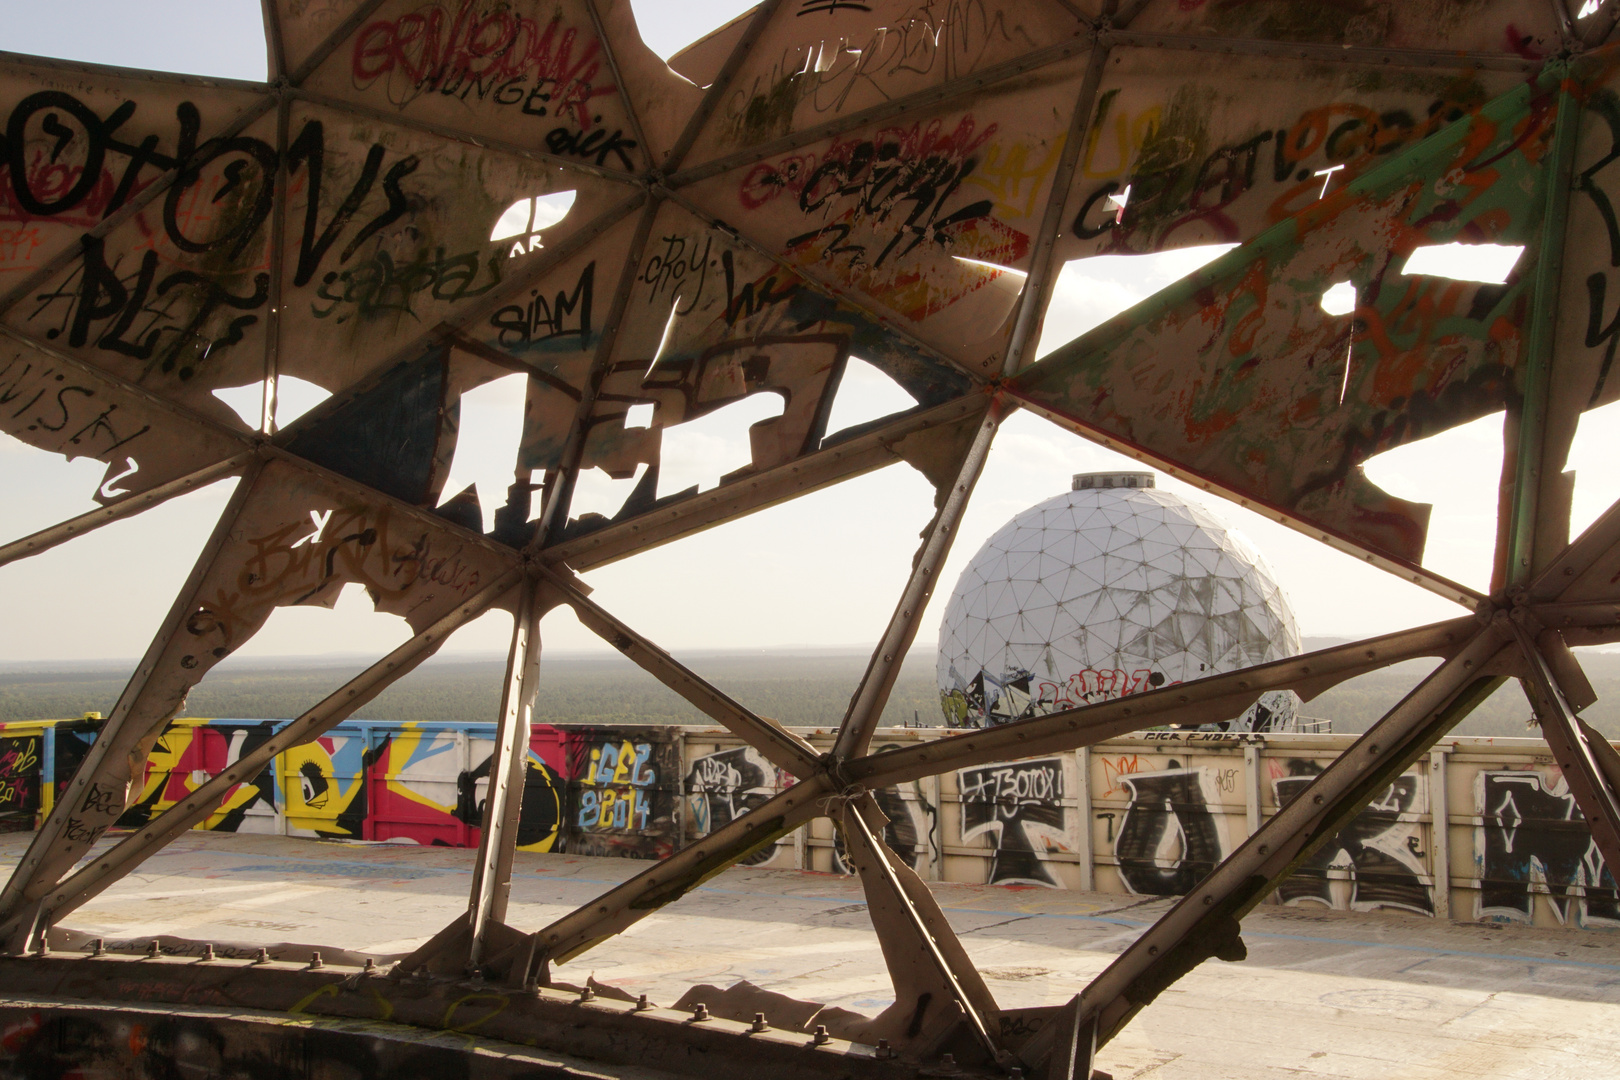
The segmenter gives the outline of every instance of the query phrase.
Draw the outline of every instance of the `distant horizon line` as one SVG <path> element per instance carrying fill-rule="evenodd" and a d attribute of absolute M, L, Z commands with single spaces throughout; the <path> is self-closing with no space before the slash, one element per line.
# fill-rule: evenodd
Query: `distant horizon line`
<path fill-rule="evenodd" d="M 877 643 L 840 645 L 710 646 L 670 650 L 674 654 L 684 656 L 725 656 L 814 654 L 829 655 L 869 655 Z M 216 667 L 270 664 L 285 666 L 296 664 L 331 664 L 380 659 L 375 654 L 362 652 L 325 652 L 321 653 L 233 656 L 223 659 Z M 31 660 L 0 660 L 0 671 L 27 666 L 37 668 L 59 665 L 82 667 L 94 665 L 115 666 L 133 666 L 140 657 L 59 658 Z M 505 663 L 506 650 L 443 651 L 427 659 L 424 664 L 438 662 L 497 661 Z M 617 650 L 605 645 L 599 649 L 573 648 L 542 649 L 542 663 L 546 656 L 561 658 L 625 658 Z M 913 645 L 906 655 L 938 649 L 937 642 Z"/>
<path fill-rule="evenodd" d="M 796 655 L 867 656 L 876 647 L 876 643 L 849 643 L 764 646 L 708 646 L 670 650 L 673 654 L 690 657 L 792 656 Z M 376 654 L 359 652 L 323 652 L 319 653 L 236 656 L 224 658 L 216 668 L 255 666 L 320 666 L 377 660 Z M 58 658 L 31 660 L 0 660 L 0 672 L 24 669 L 49 670 L 56 668 L 128 667 L 138 663 L 138 657 Z M 425 661 L 423 665 L 441 662 L 505 662 L 505 650 L 442 651 Z M 542 649 L 542 664 L 547 656 L 563 659 L 625 658 L 606 644 L 601 648 L 574 648 Z M 1317 643 L 1318 648 L 1358 639 L 1352 635 L 1304 635 L 1302 640 Z M 936 642 L 913 644 L 906 656 L 938 650 Z"/>

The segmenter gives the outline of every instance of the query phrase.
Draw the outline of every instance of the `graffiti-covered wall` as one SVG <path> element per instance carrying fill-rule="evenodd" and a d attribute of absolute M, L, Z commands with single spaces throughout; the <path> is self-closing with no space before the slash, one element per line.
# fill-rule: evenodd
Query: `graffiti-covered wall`
<path fill-rule="evenodd" d="M 1261 824 L 1299 794 L 1352 740 L 1347 736 L 1159 731 L 1070 753 L 966 769 L 876 791 L 888 845 L 927 879 L 1165 896 L 1185 893 Z M 1539 739 L 1458 739 L 1445 741 L 1372 799 L 1368 807 L 1302 865 L 1268 902 L 1299 906 L 1583 928 L 1620 928 L 1620 897 L 1555 764 Z M 796 782 L 750 747 L 716 728 L 538 726 L 532 733 L 518 842 L 524 850 L 655 859 L 728 823 Z M 203 828 L 448 846 L 477 845 L 493 743 L 493 724 L 349 722 L 276 758 L 269 768 L 232 788 Z M 185 720 L 172 724 L 152 750 L 145 779 L 119 825 L 136 827 L 180 800 L 261 743 L 281 721 Z M 0 725 L 0 827 L 30 829 L 83 757 L 98 720 Z M 752 853 L 746 865 L 850 873 L 840 835 L 822 818 Z M 878 736 L 882 750 L 949 734 L 937 729 L 891 729 Z M 801 730 L 818 747 L 831 746 L 830 732 Z"/>
<path fill-rule="evenodd" d="M 478 844 L 493 741 L 493 724 L 350 722 L 282 754 L 257 775 L 234 786 L 201 829 L 464 847 Z M 646 726 L 622 728 L 537 726 L 531 736 L 518 842 L 524 850 L 661 858 L 677 844 L 682 753 L 680 729 Z M 137 827 L 176 803 L 265 741 L 284 722 L 186 719 L 173 722 L 151 750 L 143 783 L 118 825 Z M 69 780 L 99 724 L 94 721 L 0 725 L 0 820 L 31 828 L 57 787 Z M 54 782 L 41 800 L 41 777 L 54 743 Z"/>

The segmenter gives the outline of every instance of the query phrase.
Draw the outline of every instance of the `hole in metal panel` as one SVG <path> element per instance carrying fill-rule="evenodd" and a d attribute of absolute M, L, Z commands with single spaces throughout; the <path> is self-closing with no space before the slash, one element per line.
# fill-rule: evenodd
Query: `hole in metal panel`
<path fill-rule="evenodd" d="M 593 513 L 612 518 L 619 512 L 649 467 L 644 463 L 638 465 L 633 476 L 623 479 L 615 479 L 599 466 L 579 471 L 568 512 L 571 518 L 578 519 Z M 534 512 L 538 515 L 540 503 L 536 500 Z"/>
<path fill-rule="evenodd" d="M 835 397 L 827 427 L 828 433 L 833 434 L 853 426 L 911 409 L 918 404 L 917 400 L 886 373 L 860 358 L 851 356 L 848 360 Z"/>
<path fill-rule="evenodd" d="M 244 424 L 254 430 L 258 430 L 262 420 L 264 384 L 261 380 L 240 386 L 215 388 L 212 392 L 213 396 L 231 408 L 241 419 Z"/>
<path fill-rule="evenodd" d="M 1503 284 L 1524 251 L 1524 246 L 1452 243 L 1419 247 L 1412 252 L 1401 271 L 1405 276 L 1423 275 L 1494 284 Z"/>
<path fill-rule="evenodd" d="M 661 498 L 697 485 L 701 491 L 714 487 L 722 476 L 752 462 L 749 428 L 756 423 L 782 415 L 785 404 L 783 397 L 774 392 L 759 392 L 724 406 L 696 419 L 664 430 L 660 452 L 660 471 L 657 495 Z"/>
<path fill-rule="evenodd" d="M 1503 413 L 1499 412 L 1368 458 L 1363 465 L 1368 478 L 1392 496 L 1433 505 L 1422 563 L 1426 569 L 1482 591 L 1488 591 L 1495 546 L 1498 490 L 1503 452 Z"/>
<path fill-rule="evenodd" d="M 463 393 L 460 399 L 457 439 L 449 473 L 442 490 L 441 507 L 472 484 L 477 491 L 485 533 L 493 529 L 495 512 L 506 503 L 508 487 L 513 483 L 517 450 L 521 438 L 527 381 L 526 374 L 516 373 L 502 377 Z"/>
<path fill-rule="evenodd" d="M 379 612 L 363 584 L 350 581 L 301 605 L 274 608 L 264 625 L 210 671 L 187 699 L 187 715 L 279 719 L 308 707 L 299 700 L 318 700 L 376 659 L 412 636 L 409 625 L 402 616 Z M 290 676 L 282 683 L 260 665 L 274 657 L 313 657 L 312 642 L 343 641 L 341 648 L 321 652 L 316 673 L 303 664 L 296 680 Z M 314 693 L 312 698 L 300 699 L 300 693 Z"/>
<path fill-rule="evenodd" d="M 1569 529 L 1571 538 L 1576 538 L 1620 497 L 1620 476 L 1614 468 L 1615 461 L 1620 459 L 1620 401 L 1586 411 L 1581 416 L 1568 453 L 1566 469 L 1576 472 Z"/>
<path fill-rule="evenodd" d="M 1057 274 L 1037 350 L 1037 358 L 1051 352 L 1170 285 L 1237 246 L 1233 244 L 1199 246 L 1138 255 L 1103 255 L 1068 261 Z"/>
<path fill-rule="evenodd" d="M 331 396 L 330 392 L 318 385 L 292 376 L 282 375 L 277 377 L 275 412 L 276 427 L 280 428 L 290 424 L 298 418 Z"/>
<path fill-rule="evenodd" d="M 1320 306 L 1326 313 L 1336 316 L 1344 316 L 1353 312 L 1357 303 L 1357 293 L 1354 285 L 1348 281 L 1341 281 L 1330 287 L 1321 297 Z"/>
<path fill-rule="evenodd" d="M 507 257 L 516 257 L 539 249 L 543 246 L 540 235 L 543 230 L 554 225 L 565 218 L 577 197 L 574 189 L 519 200 L 502 213 L 493 226 L 490 238 L 492 242 L 512 240 Z"/>

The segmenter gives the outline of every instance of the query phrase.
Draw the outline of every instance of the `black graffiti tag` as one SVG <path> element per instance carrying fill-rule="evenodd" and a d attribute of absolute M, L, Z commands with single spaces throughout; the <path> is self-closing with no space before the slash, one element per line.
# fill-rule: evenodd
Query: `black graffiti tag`
<path fill-rule="evenodd" d="M 1204 769 L 1174 769 L 1119 778 L 1129 794 L 1130 803 L 1121 821 L 1114 848 L 1120 876 L 1132 892 L 1144 895 L 1184 895 L 1215 867 L 1223 855 L 1219 832 L 1204 792 Z"/>
<path fill-rule="evenodd" d="M 137 256 L 115 252 L 110 240 L 90 232 L 80 237 L 80 256 L 65 279 L 36 295 L 27 320 L 44 325 L 44 337 L 123 356 L 186 381 L 241 342 L 269 302 L 270 276 L 259 269 L 282 159 L 273 145 L 247 135 L 228 135 L 200 141 L 201 113 L 190 101 L 176 105 L 173 145 L 166 153 L 155 133 L 136 142 L 118 137 L 138 111 L 136 101 L 122 101 L 104 117 L 76 96 L 57 90 L 29 95 L 10 111 L 0 140 L 0 162 L 6 166 L 15 206 L 22 214 L 90 228 L 170 169 L 175 177 L 160 200 L 162 233 L 177 251 L 209 259 L 194 269 L 164 270 L 160 252 L 148 248 Z M 381 143 L 372 144 L 336 208 L 322 206 L 323 183 L 329 173 L 324 125 L 310 119 L 289 143 L 284 165 L 303 187 L 306 205 L 293 268 L 294 286 L 306 287 L 333 256 L 343 265 L 417 206 L 402 184 L 421 164 L 415 154 L 393 158 Z M 471 287 L 479 269 L 474 253 L 448 257 L 441 252 L 436 259 L 423 255 L 398 267 L 371 265 L 336 295 L 329 291 L 340 274 L 328 272 L 319 289 L 326 301 L 351 299 L 368 310 L 390 307 L 381 299 L 431 288 L 436 299 L 458 300 L 494 286 Z M 363 219 L 360 211 L 375 188 L 387 204 Z"/>
<path fill-rule="evenodd" d="M 1587 920 L 1620 921 L 1620 903 L 1612 870 L 1607 867 L 1571 794 L 1550 792 L 1541 776 L 1533 772 L 1484 772 L 1478 780 L 1483 824 L 1480 829 L 1483 864 L 1479 909 L 1482 915 L 1498 915 L 1525 922 L 1533 917 L 1534 894 L 1543 887 L 1557 916 L 1567 923 L 1581 908 Z"/>
<path fill-rule="evenodd" d="M 1277 888 L 1282 901 L 1307 900 L 1334 907 L 1329 872 L 1331 865 L 1348 860 L 1351 866 L 1351 908 L 1393 907 L 1430 915 L 1435 914 L 1431 888 L 1420 878 L 1424 870 L 1417 827 L 1400 819 L 1416 807 L 1420 784 L 1417 776 L 1407 775 L 1398 778 Z M 1287 805 L 1310 785 L 1321 768 L 1310 762 L 1297 774 L 1274 781 L 1275 795 L 1279 807 Z"/>
<path fill-rule="evenodd" d="M 777 791 L 775 770 L 753 748 L 742 747 L 695 758 L 686 777 L 686 793 L 693 810 L 694 826 L 701 836 L 723 827 L 769 800 Z M 740 861 L 744 865 L 759 865 L 775 858 L 779 844 L 771 842 Z"/>
<path fill-rule="evenodd" d="M 962 804 L 962 837 L 964 841 L 989 834 L 995 846 L 987 883 L 1018 882 L 1057 886 L 1058 882 L 1038 855 L 1036 842 L 1041 832 L 1062 832 L 1064 827 L 1063 786 L 1063 761 L 1056 757 L 962 771 L 957 775 Z"/>
<path fill-rule="evenodd" d="M 497 343 L 504 348 L 517 349 L 553 339 L 576 336 L 582 349 L 590 339 L 592 331 L 592 303 L 596 262 L 592 261 L 585 267 L 571 292 L 560 289 L 551 299 L 532 289 L 528 304 L 504 306 L 490 316 L 490 326 L 497 331 Z"/>

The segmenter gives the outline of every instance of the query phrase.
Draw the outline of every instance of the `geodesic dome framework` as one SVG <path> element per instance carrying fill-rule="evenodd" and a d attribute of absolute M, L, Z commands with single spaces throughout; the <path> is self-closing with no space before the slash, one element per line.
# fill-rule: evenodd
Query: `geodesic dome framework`
<path fill-rule="evenodd" d="M 950 727 L 986 727 L 1139 693 L 1293 656 L 1300 651 L 1300 638 L 1291 608 L 1264 560 L 1251 543 L 1205 508 L 1154 486 L 1152 473 L 1076 476 L 1075 489 L 1022 511 L 990 536 L 963 571 L 941 621 L 937 675 L 943 714 Z M 1289 691 L 1275 691 L 1218 725 L 1225 731 L 1288 730 L 1297 715 L 1297 698 Z"/>
<path fill-rule="evenodd" d="M 1560 0 L 1259 2 L 770 0 L 666 66 L 641 44 L 624 0 L 266 0 L 270 83 L 198 79 L 9 56 L 0 63 L 7 238 L 0 252 L 0 429 L 43 450 L 106 462 L 98 510 L 0 548 L 15 561 L 225 475 L 239 478 L 229 505 L 100 735 L 0 895 L 0 927 L 12 955 L 207 813 L 220 795 L 290 743 L 313 738 L 419 663 L 480 611 L 507 607 L 516 623 L 470 909 L 402 967 L 528 985 L 776 837 L 821 814 L 840 823 L 894 978 L 897 1004 L 849 1036 L 913 1064 L 940 1056 L 1067 1077 L 1165 987 L 1206 958 L 1242 956 L 1239 917 L 1505 678 L 1520 679 L 1603 859 L 1620 866 L 1620 759 L 1577 715 L 1593 696 L 1568 646 L 1620 639 L 1620 508 L 1569 540 L 1566 454 L 1581 411 L 1613 401 L 1620 129 L 1611 0 L 1580 17 Z M 1346 646 L 899 750 L 870 753 L 871 735 L 1002 417 L 1024 407 L 1458 602 L 1467 615 Z M 917 876 L 884 845 L 872 789 L 978 763 L 1075 748 L 1147 726 L 1231 717 L 1272 689 L 1310 695 L 1353 675 L 1420 655 L 1442 661 L 1424 682 L 1061 1009 L 1002 1012 Z M 830 755 L 729 699 L 589 599 L 575 574 L 899 460 L 936 485 L 936 512 Z M 800 782 L 545 928 L 504 922 L 541 613 L 560 604 Z M 77 866 L 123 808 L 148 746 L 194 685 L 281 606 L 325 602 L 352 581 L 416 635 L 176 807 Z M 1368 456 L 1501 410 L 1508 414 L 1496 574 L 1488 595 L 1448 581 L 1422 565 L 1428 509 L 1378 490 L 1359 468 Z M 1136 253 L 1219 240 L 1240 246 L 1128 312 L 1032 363 L 1056 266 L 1097 252 Z M 489 535 L 477 530 L 469 492 L 439 507 L 464 392 L 509 371 L 527 376 L 527 408 L 510 494 Z M 757 393 L 781 397 L 782 414 L 752 427 L 750 463 L 711 491 L 658 495 L 662 432 Z M 919 404 L 844 432 L 825 428 L 849 356 L 876 365 Z M 1412 250 L 1464 240 L 1525 247 L 1503 285 L 1404 273 Z M 569 512 L 581 469 L 633 476 L 645 477 L 613 517 Z M 295 377 L 332 392 L 316 409 L 283 423 L 277 387 Z M 261 387 L 260 422 L 242 422 L 213 391 Z M 1347 280 L 1356 309 L 1329 316 L 1319 298 Z M 277 972 L 243 970 L 239 980 L 276 999 Z M 338 1009 L 336 990 L 286 998 L 309 1010 Z M 390 1010 L 408 996 L 392 978 L 373 983 Z M 865 1070 L 890 1062 L 845 1046 Z"/>

